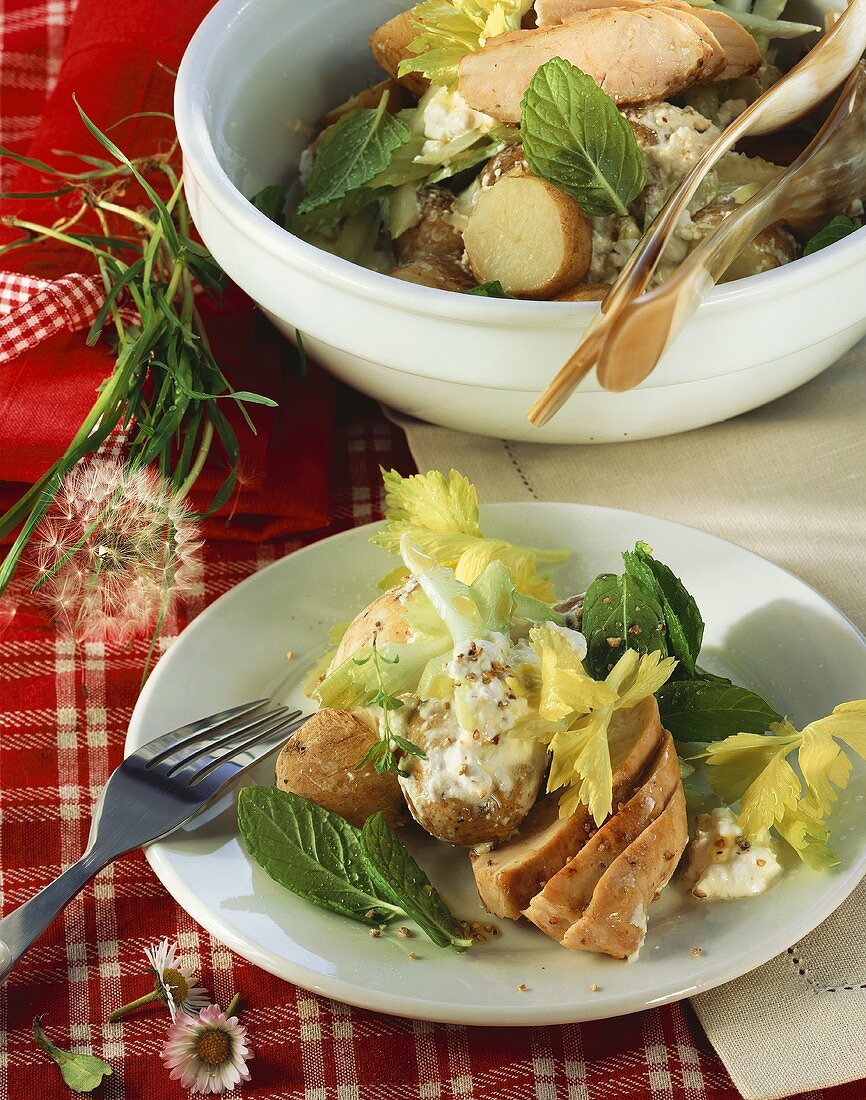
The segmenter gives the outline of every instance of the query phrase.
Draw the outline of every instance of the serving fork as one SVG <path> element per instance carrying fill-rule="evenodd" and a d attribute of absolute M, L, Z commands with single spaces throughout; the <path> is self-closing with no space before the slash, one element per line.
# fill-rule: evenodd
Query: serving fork
<path fill-rule="evenodd" d="M 605 341 L 619 312 L 633 299 L 646 290 L 662 254 L 682 215 L 708 172 L 746 135 L 763 135 L 783 129 L 807 115 L 845 81 L 857 65 L 866 49 L 866 0 L 850 0 L 848 6 L 828 33 L 788 72 L 765 92 L 725 129 L 683 178 L 632 253 L 585 332 L 580 345 L 526 414 L 532 424 L 543 426 L 562 406 L 575 388 L 597 364 Z M 600 375 L 599 382 L 605 387 L 607 377 Z"/>
<path fill-rule="evenodd" d="M 300 711 L 267 707 L 269 700 L 261 699 L 205 717 L 152 740 L 128 756 L 111 774 L 94 808 L 87 847 L 81 858 L 25 903 L 0 920 L 0 979 L 6 978 L 21 957 L 71 899 L 77 895 L 96 873 L 121 855 L 163 837 L 182 826 L 220 796 L 232 782 L 269 755 L 305 720 Z"/>

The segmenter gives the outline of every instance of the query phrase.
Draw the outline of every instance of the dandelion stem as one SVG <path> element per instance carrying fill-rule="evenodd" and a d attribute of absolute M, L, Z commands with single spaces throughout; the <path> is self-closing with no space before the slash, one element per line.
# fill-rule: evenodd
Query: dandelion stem
<path fill-rule="evenodd" d="M 163 999 L 158 988 L 154 990 L 111 1012 L 107 1018 L 107 1022 L 116 1022 L 131 1013 Z"/>
<path fill-rule="evenodd" d="M 203 427 L 202 437 L 196 457 L 186 478 L 178 490 L 178 496 L 182 500 L 189 494 L 202 470 L 212 443 L 214 431 L 212 422 L 208 419 Z"/>

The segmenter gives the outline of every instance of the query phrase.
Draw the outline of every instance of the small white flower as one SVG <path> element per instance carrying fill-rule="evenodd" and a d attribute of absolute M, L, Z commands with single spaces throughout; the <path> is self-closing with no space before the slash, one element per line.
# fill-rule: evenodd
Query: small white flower
<path fill-rule="evenodd" d="M 220 1094 L 251 1078 L 246 1063 L 253 1056 L 246 1042 L 246 1028 L 239 1024 L 236 1016 L 227 1017 L 216 1004 L 203 1008 L 196 1017 L 180 1015 L 170 1027 L 161 1056 L 172 1080 L 179 1080 L 182 1086 L 198 1094 Z"/>
<path fill-rule="evenodd" d="M 206 989 L 197 984 L 199 980 L 190 967 L 178 961 L 176 944 L 170 942 L 166 937 L 157 944 L 145 949 L 145 953 L 154 973 L 160 998 L 165 1001 L 174 1022 L 179 1011 L 194 1016 L 209 1003 Z"/>

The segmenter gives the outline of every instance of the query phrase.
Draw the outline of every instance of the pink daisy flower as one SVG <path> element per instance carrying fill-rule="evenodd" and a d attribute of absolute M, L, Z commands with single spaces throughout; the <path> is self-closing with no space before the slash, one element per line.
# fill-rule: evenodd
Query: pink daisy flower
<path fill-rule="evenodd" d="M 172 1080 L 176 1080 L 196 1094 L 221 1094 L 250 1079 L 246 1062 L 254 1056 L 246 1042 L 246 1028 L 239 1024 L 236 1016 L 229 1017 L 215 1004 L 202 1009 L 197 1016 L 179 1014 L 170 1028 L 161 1056 Z"/>

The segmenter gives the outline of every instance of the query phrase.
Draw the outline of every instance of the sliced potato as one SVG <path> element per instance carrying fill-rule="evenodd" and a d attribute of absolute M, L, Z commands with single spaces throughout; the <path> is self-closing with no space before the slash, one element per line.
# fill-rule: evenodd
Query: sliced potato
<path fill-rule="evenodd" d="M 283 747 L 276 762 L 276 783 L 279 788 L 302 796 L 343 817 L 359 828 L 371 814 L 381 811 L 390 825 L 396 825 L 405 819 L 406 807 L 395 772 L 379 775 L 371 765 L 359 769 L 358 764 L 378 738 L 378 733 L 352 712 L 325 708 L 312 716 Z"/>
<path fill-rule="evenodd" d="M 555 297 L 555 301 L 575 302 L 586 301 L 603 301 L 612 285 L 608 283 L 581 283 Z"/>
<path fill-rule="evenodd" d="M 462 292 L 473 287 L 475 282 L 460 263 L 452 258 L 441 256 L 421 257 L 389 272 L 393 277 L 409 282 L 449 291 Z"/>
<path fill-rule="evenodd" d="M 413 105 L 413 99 L 404 87 L 393 79 L 388 79 L 363 90 L 350 98 L 324 115 L 322 119 L 322 128 L 326 129 L 352 110 L 361 109 L 372 109 L 378 106 L 383 96 L 387 92 L 389 96 L 386 112 L 394 114 Z"/>
<path fill-rule="evenodd" d="M 492 188 L 480 191 L 463 235 L 469 263 L 479 284 L 497 279 L 508 294 L 521 298 L 549 299 L 576 285 L 587 275 L 592 257 L 591 227 L 575 202 L 548 182 L 528 174 L 502 177 Z"/>
<path fill-rule="evenodd" d="M 458 263 L 464 250 L 463 237 L 451 218 L 455 198 L 452 193 L 440 187 L 428 187 L 420 190 L 418 194 L 420 217 L 418 223 L 400 235 L 395 242 L 395 254 L 400 266 L 418 259 L 436 256 L 446 256 Z"/>
<path fill-rule="evenodd" d="M 798 246 L 790 232 L 781 225 L 773 225 L 762 231 L 736 258 L 726 271 L 720 282 L 729 282 L 779 267 L 796 259 L 798 255 Z M 693 218 L 694 223 L 708 234 L 719 225 L 728 214 L 737 209 L 737 203 L 722 201 L 710 204 L 696 213 Z"/>
<path fill-rule="evenodd" d="M 409 10 L 400 13 L 372 33 L 369 40 L 370 49 L 377 64 L 404 87 L 420 98 L 427 90 L 430 84 L 420 73 L 411 73 L 402 77 L 398 76 L 399 63 L 407 57 L 411 56 L 408 46 L 418 33 L 411 20 Z"/>
<path fill-rule="evenodd" d="M 401 644 L 407 641 L 410 630 L 405 618 L 401 596 L 405 591 L 405 586 L 399 586 L 389 590 L 372 601 L 349 625 L 335 653 L 328 670 L 329 674 L 336 669 L 354 653 L 372 644 L 374 633 L 378 644 L 394 643 Z"/>

